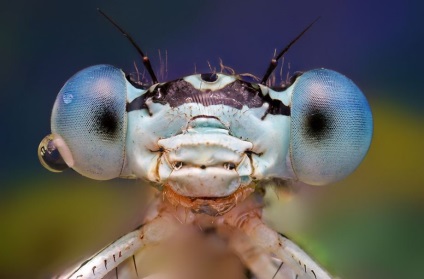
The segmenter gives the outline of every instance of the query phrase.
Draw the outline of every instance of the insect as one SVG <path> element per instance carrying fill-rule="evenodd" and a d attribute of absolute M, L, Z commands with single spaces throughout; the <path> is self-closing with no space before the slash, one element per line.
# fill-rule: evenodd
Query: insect
<path fill-rule="evenodd" d="M 58 171 L 70 168 L 87 177 L 100 180 L 123 178 L 147 180 L 158 189 L 159 195 L 143 225 L 114 242 L 74 269 L 57 278 L 145 278 L 137 262 L 140 251 L 170 240 L 181 231 L 194 234 L 211 233 L 221 239 L 248 271 L 248 278 L 332 278 L 327 272 L 292 241 L 268 227 L 261 218 L 266 181 L 300 181 L 313 185 L 322 185 L 343 179 L 358 166 L 366 154 L 371 141 L 373 124 L 370 108 L 362 92 L 351 80 L 333 70 L 317 69 L 298 74 L 284 87 L 267 87 L 267 81 L 284 53 L 310 26 L 305 30 L 273 59 L 260 83 L 244 81 L 240 76 L 221 73 L 197 74 L 166 82 L 158 82 L 149 60 L 135 44 L 130 36 L 117 26 L 137 48 L 153 81 L 149 86 L 135 82 L 121 70 L 111 65 L 96 65 L 80 71 L 67 81 L 56 98 L 51 117 L 51 133 L 42 140 L 39 147 L 40 162 L 49 170 Z M 171 269 L 170 276 L 148 278 L 190 278 L 187 274 L 177 277 L 178 269 Z"/>

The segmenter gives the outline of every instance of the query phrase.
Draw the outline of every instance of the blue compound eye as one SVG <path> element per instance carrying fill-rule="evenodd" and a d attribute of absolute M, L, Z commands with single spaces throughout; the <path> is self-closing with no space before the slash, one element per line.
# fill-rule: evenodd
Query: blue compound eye
<path fill-rule="evenodd" d="M 371 142 L 372 130 L 372 115 L 368 104 L 363 94 L 353 82 L 344 76 L 331 70 L 317 69 L 305 73 L 299 77 L 293 85 L 291 113 L 291 140 L 290 147 L 292 168 L 299 180 L 312 185 L 322 185 L 340 180 L 355 170 L 365 156 Z"/>
<path fill-rule="evenodd" d="M 124 73 L 120 69 L 107 65 L 97 65 L 82 70 L 69 79 L 58 94 L 53 110 L 51 119 L 52 133 L 60 136 L 73 157 L 66 162 L 72 161 L 72 168 L 83 175 L 91 178 L 104 180 L 118 177 L 124 164 L 125 152 L 126 116 L 126 99 L 127 85 Z"/>

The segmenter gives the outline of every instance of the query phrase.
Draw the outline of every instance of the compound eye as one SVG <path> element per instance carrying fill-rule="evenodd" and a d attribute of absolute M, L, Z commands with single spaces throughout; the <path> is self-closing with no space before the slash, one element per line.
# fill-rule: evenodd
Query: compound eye
<path fill-rule="evenodd" d="M 96 65 L 80 71 L 67 81 L 59 93 L 55 102 L 51 119 L 52 133 L 60 136 L 71 155 L 67 155 L 73 163 L 72 168 L 84 176 L 100 180 L 111 179 L 119 176 L 123 167 L 125 155 L 126 113 L 126 100 L 127 84 L 124 73 L 119 69 L 109 65 Z"/>
<path fill-rule="evenodd" d="M 357 86 L 350 80 L 344 76 L 331 70 L 317 69 L 305 73 L 297 79 L 293 85 L 291 113 L 291 140 L 290 147 L 292 168 L 299 180 L 312 185 L 322 185 L 340 180 L 353 172 L 363 159 L 367 152 L 371 141 L 373 125 L 371 112 L 366 99 Z"/>

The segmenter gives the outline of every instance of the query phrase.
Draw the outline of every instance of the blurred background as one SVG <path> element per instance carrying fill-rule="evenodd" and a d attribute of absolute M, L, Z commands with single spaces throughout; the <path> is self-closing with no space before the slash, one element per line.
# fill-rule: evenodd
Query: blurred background
<path fill-rule="evenodd" d="M 422 263 L 424 259 L 424 169 L 423 83 L 422 72 L 424 43 L 423 2 L 410 0 L 366 1 L 307 0 L 287 1 L 268 0 L 258 1 L 249 0 L 109 1 L 3 1 L 0 13 L 0 79 L 0 113 L 2 157 L 0 164 L 0 278 L 46 278 L 84 256 L 90 255 L 117 237 L 138 225 L 152 195 L 141 182 L 117 180 L 105 182 L 92 181 L 70 171 L 59 174 L 49 173 L 38 163 L 37 148 L 42 138 L 50 132 L 49 118 L 56 95 L 66 80 L 79 70 L 91 65 L 103 63 L 112 64 L 128 72 L 135 72 L 134 62 L 142 66 L 135 50 L 95 9 L 100 7 L 118 21 L 136 40 L 150 57 L 155 68 L 159 70 L 160 51 L 163 59 L 167 52 L 168 80 L 198 72 L 210 72 L 208 63 L 219 70 L 219 59 L 238 72 L 262 76 L 275 50 L 283 47 L 317 16 L 322 18 L 285 56 L 283 75 L 320 67 L 336 70 L 351 78 L 363 91 L 369 100 L 375 120 L 374 138 L 368 155 L 355 173 L 345 180 L 334 185 L 323 187 L 293 185 L 291 194 L 268 191 L 270 204 L 265 216 L 270 224 L 296 241 L 332 273 L 343 278 L 422 278 Z"/>

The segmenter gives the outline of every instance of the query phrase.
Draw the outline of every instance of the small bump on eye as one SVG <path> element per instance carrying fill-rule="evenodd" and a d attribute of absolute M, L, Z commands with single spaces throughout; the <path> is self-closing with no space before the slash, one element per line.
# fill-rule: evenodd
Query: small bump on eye
<path fill-rule="evenodd" d="M 54 139 L 52 134 L 49 134 L 41 141 L 38 150 L 38 156 L 41 163 L 44 167 L 50 171 L 55 172 L 61 172 L 66 169 L 69 168 L 62 157 L 57 147 L 53 141 Z"/>
<path fill-rule="evenodd" d="M 178 170 L 182 168 L 183 164 L 183 162 L 179 161 L 177 162 L 175 162 L 173 166 L 174 170 Z"/>
<path fill-rule="evenodd" d="M 214 73 L 208 73 L 204 74 L 201 74 L 200 76 L 203 81 L 209 82 L 213 82 L 217 81 L 218 77 L 218 75 Z"/>
<path fill-rule="evenodd" d="M 224 168 L 227 170 L 234 170 L 236 166 L 235 165 L 235 164 L 231 162 L 226 162 L 228 163 L 224 163 Z"/>

